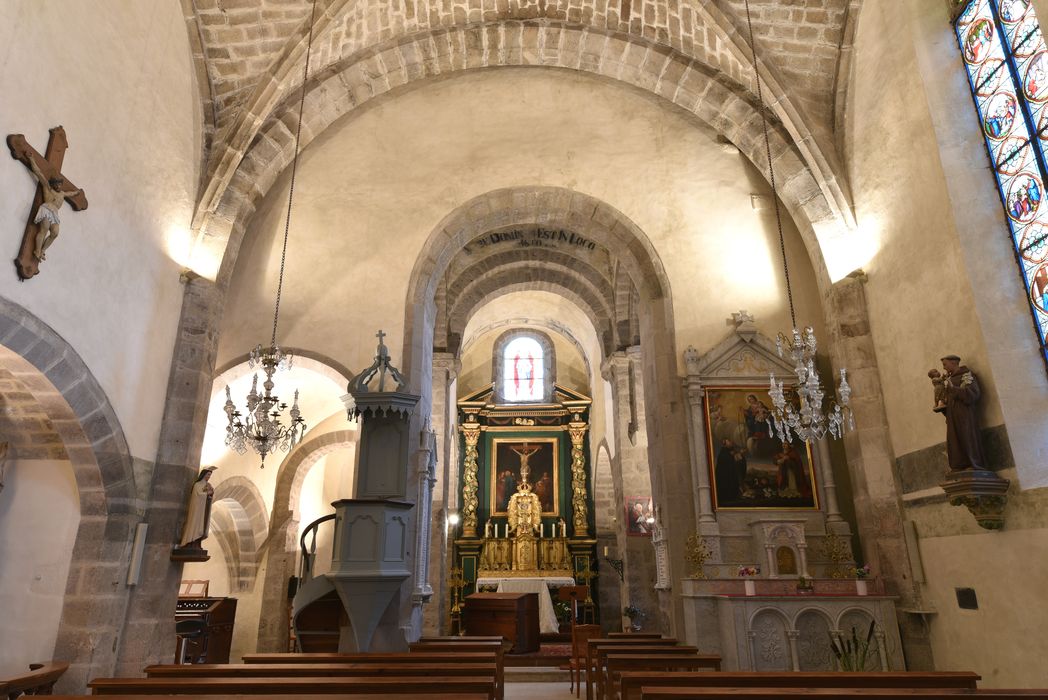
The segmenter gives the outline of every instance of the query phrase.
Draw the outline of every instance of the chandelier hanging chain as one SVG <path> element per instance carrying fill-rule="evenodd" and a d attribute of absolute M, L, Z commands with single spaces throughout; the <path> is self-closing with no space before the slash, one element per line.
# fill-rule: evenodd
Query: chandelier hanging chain
<path fill-rule="evenodd" d="M 849 405 L 851 390 L 847 383 L 846 370 L 840 368 L 839 402 L 831 400 L 825 413 L 823 404 L 826 396 L 821 384 L 816 367 L 817 344 L 813 328 L 809 326 L 802 331 L 798 330 L 787 257 L 781 210 L 779 202 L 772 158 L 766 105 L 760 80 L 749 0 L 744 0 L 746 19 L 766 156 L 777 230 L 792 328 L 791 338 L 779 333 L 776 344 L 780 358 L 784 355 L 784 346 L 788 350 L 794 365 L 796 387 L 788 387 L 772 373 L 770 377 L 769 395 L 773 402 L 772 418 L 778 437 L 785 443 L 797 438 L 809 442 L 822 439 L 828 434 L 836 438 L 842 437 L 845 431 L 854 429 L 854 421 Z"/>
<path fill-rule="evenodd" d="M 266 456 L 278 448 L 286 452 L 301 441 L 306 431 L 306 424 L 298 404 L 299 392 L 295 391 L 289 414 L 290 422 L 285 425 L 281 416 L 288 404 L 281 401 L 275 393 L 274 375 L 279 368 L 291 368 L 292 354 L 277 346 L 278 322 L 283 285 L 300 146 L 300 141 L 314 32 L 316 0 L 312 0 L 299 106 L 299 119 L 296 129 L 288 201 L 275 302 L 270 346 L 265 348 L 260 344 L 250 353 L 248 363 L 250 367 L 260 366 L 265 376 L 260 394 L 258 386 L 258 373 L 254 375 L 247 399 L 245 414 L 238 410 L 232 399 L 230 388 L 226 386 L 226 401 L 224 407 L 228 422 L 225 444 L 239 454 L 244 454 L 249 447 L 260 455 L 263 469 Z"/>
<path fill-rule="evenodd" d="M 784 236 L 774 171 L 772 163 L 769 132 L 766 112 L 767 108 L 763 96 L 757 60 L 749 3 L 749 0 L 745 0 L 745 10 L 757 96 L 759 101 L 764 143 L 768 165 L 769 179 L 772 192 L 772 200 L 779 241 L 792 326 L 797 327 L 796 318 L 785 245 Z"/>
<path fill-rule="evenodd" d="M 276 346 L 279 312 L 281 299 L 290 226 L 292 204 L 295 187 L 300 139 L 304 110 L 304 103 L 309 72 L 314 25 L 316 0 L 312 0 L 303 78 L 300 98 L 300 105 L 299 118 L 296 130 L 294 151 L 289 191 L 289 200 L 286 218 L 276 296 L 271 341 L 271 346 Z"/>

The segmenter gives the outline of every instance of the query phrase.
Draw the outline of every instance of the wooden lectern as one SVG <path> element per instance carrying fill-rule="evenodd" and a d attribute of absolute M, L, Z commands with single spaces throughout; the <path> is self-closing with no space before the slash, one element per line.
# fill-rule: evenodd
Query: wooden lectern
<path fill-rule="evenodd" d="M 538 652 L 540 643 L 539 638 L 538 593 L 475 593 L 466 597 L 462 617 L 466 636 L 499 635 L 509 640 L 513 645 L 509 653 L 516 654 Z"/>

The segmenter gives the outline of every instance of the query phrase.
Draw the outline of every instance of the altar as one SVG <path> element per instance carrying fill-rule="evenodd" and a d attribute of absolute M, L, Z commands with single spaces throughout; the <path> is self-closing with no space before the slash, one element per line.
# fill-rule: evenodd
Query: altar
<path fill-rule="evenodd" d="M 477 583 L 477 590 L 495 586 L 497 593 L 538 593 L 539 630 L 543 634 L 555 634 L 559 632 L 559 625 L 552 602 L 552 597 L 549 591 L 550 586 L 558 587 L 568 585 L 575 585 L 574 579 L 570 577 L 505 577 L 501 578 L 478 578 Z"/>

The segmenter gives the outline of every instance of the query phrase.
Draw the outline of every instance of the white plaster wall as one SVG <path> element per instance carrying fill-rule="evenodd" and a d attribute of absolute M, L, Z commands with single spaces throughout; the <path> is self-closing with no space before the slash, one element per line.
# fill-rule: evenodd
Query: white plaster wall
<path fill-rule="evenodd" d="M 957 353 L 968 365 L 983 371 L 989 365 L 958 236 L 933 127 L 934 116 L 929 110 L 913 42 L 923 40 L 912 33 L 911 7 L 928 3 L 865 3 L 858 23 L 846 123 L 846 156 L 859 229 L 872 238 L 877 252 L 865 268 L 869 276 L 867 291 L 871 323 L 894 451 L 899 456 L 945 440 L 944 420 L 932 411 L 931 386 L 925 374 L 946 354 Z M 984 425 L 1003 423 L 993 374 L 982 371 Z M 1021 284 L 1014 263 L 1000 271 L 1003 283 Z M 965 80 L 961 61 L 941 68 L 960 72 L 945 79 Z M 968 120 L 979 149 L 977 119 Z M 973 156 L 986 169 L 985 154 L 974 151 Z M 987 191 L 993 187 L 992 177 L 985 172 Z M 940 80 L 941 75 L 929 75 L 928 80 Z M 995 196 L 988 203 L 1001 207 Z"/>
<path fill-rule="evenodd" d="M 300 158 L 283 306 L 287 342 L 321 352 L 352 368 L 367 366 L 373 353 L 372 328 L 384 327 L 394 363 L 400 361 L 407 285 L 419 251 L 440 220 L 469 199 L 498 188 L 541 185 L 569 188 L 605 201 L 625 214 L 647 234 L 666 268 L 671 285 L 678 355 L 690 344 L 706 350 L 727 335 L 726 317 L 742 307 L 756 314 L 759 326 L 770 331 L 787 328 L 778 246 L 771 209 L 753 210 L 750 193 L 768 194 L 768 186 L 739 154 L 726 152 L 695 121 L 638 93 L 585 76 L 533 69 L 502 69 L 453 77 L 386 100 L 336 123 L 307 147 Z M 274 248 L 285 214 L 288 180 L 286 173 L 259 206 L 240 253 L 223 324 L 220 363 L 264 335 L 266 319 L 256 311 L 271 302 L 279 258 Z M 821 317 L 810 268 L 798 235 L 788 221 L 788 246 L 800 321 L 817 323 Z"/>
<path fill-rule="evenodd" d="M 0 677 L 26 673 L 30 663 L 50 661 L 53 657 L 72 552 L 80 517 L 78 492 L 71 464 L 64 460 L 11 460 L 7 467 L 4 490 L 0 493 L 0 609 L 3 619 L 0 629 Z"/>
<path fill-rule="evenodd" d="M 21 284 L 13 266 L 34 194 L 35 182 L 28 170 L 5 153 L 0 166 L 0 220 L 6 261 L 0 273 L 0 295 L 19 303 L 56 330 L 82 357 L 112 402 L 134 456 L 154 460 L 182 294 L 178 275 L 186 248 L 199 172 L 200 110 L 186 28 L 179 3 L 112 0 L 102 10 L 97 4 L 59 0 L 7 0 L 0 4 L 0 134 L 22 133 L 39 152 L 45 152 L 49 128 L 63 124 L 70 140 L 62 171 L 88 195 L 89 208 L 81 213 L 64 206 L 62 230 L 38 276 Z"/>
<path fill-rule="evenodd" d="M 982 675 L 981 687 L 1043 687 L 1045 682 L 1044 658 L 1048 648 L 1048 608 L 1045 604 L 1044 582 L 1048 579 L 1048 528 L 941 537 L 921 539 L 921 555 L 925 570 L 933 573 L 926 588 L 927 600 L 937 612 L 931 628 L 937 670 L 970 670 Z M 956 587 L 975 588 L 979 610 L 961 610 L 956 603 Z"/>

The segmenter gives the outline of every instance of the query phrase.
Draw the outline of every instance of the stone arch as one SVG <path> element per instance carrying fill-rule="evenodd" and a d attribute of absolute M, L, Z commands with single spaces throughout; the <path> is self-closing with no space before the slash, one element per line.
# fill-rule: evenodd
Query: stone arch
<path fill-rule="evenodd" d="M 213 528 L 225 550 L 227 563 L 230 569 L 230 587 L 241 591 L 250 590 L 255 581 L 268 532 L 268 516 L 263 498 L 256 485 L 245 477 L 235 476 L 223 480 L 216 485 L 212 518 Z M 227 516 L 228 520 L 217 518 L 218 513 Z"/>
<path fill-rule="evenodd" d="M 792 669 L 788 637 L 791 630 L 789 621 L 782 612 L 773 608 L 760 608 L 750 616 L 747 625 L 751 657 L 751 669 L 758 671 L 787 671 Z"/>
<path fill-rule="evenodd" d="M 467 351 L 473 342 L 488 332 L 504 327 L 534 327 L 541 328 L 561 336 L 574 347 L 582 359 L 585 366 L 587 376 L 593 377 L 592 362 L 582 343 L 571 329 L 552 319 L 508 318 L 479 327 L 475 328 L 470 336 L 465 336 L 460 346 L 459 355 Z"/>
<path fill-rule="evenodd" d="M 614 535 L 616 531 L 615 520 L 618 507 L 613 480 L 611 455 L 606 438 L 597 447 L 592 476 L 595 515 L 597 535 L 606 534 Z"/>
<path fill-rule="evenodd" d="M 691 475 L 687 433 L 676 371 L 671 289 L 658 256 L 646 235 L 623 214 L 607 204 L 582 193 L 555 187 L 529 187 L 496 190 L 472 199 L 448 214 L 433 230 L 415 262 L 405 302 L 404 367 L 412 392 L 421 395 L 419 416 L 429 415 L 436 290 L 455 255 L 473 239 L 497 228 L 538 223 L 571 230 L 605 248 L 616 251 L 625 272 L 629 274 L 641 292 L 640 319 L 642 334 L 641 358 L 645 395 L 652 398 L 644 403 L 649 435 L 659 437 L 648 441 L 648 463 L 659 465 L 652 477 L 654 499 L 665 507 L 670 558 L 683 560 L 685 540 L 694 527 L 695 514 L 690 499 Z M 673 600 L 674 609 L 662 611 L 678 627 L 683 625 L 683 611 L 680 600 Z"/>
<path fill-rule="evenodd" d="M 120 423 L 102 388 L 74 349 L 56 332 L 24 308 L 8 300 L 0 299 L 0 370 L 16 379 L 47 419 L 52 438 L 58 440 L 73 469 L 80 505 L 80 522 L 75 539 L 54 655 L 70 662 L 70 669 L 59 682 L 59 692 L 80 692 L 89 677 L 112 674 L 116 661 L 115 648 L 122 630 L 127 598 L 122 581 L 128 567 L 124 550 L 141 515 L 128 447 Z M 88 616 L 82 612 L 87 609 L 100 610 L 101 614 Z"/>
<path fill-rule="evenodd" d="M 477 310 L 500 296 L 521 291 L 546 291 L 555 293 L 565 298 L 581 309 L 593 326 L 603 353 L 607 354 L 610 341 L 611 329 L 611 319 L 602 308 L 593 306 L 594 299 L 581 296 L 574 287 L 570 276 L 553 275 L 545 271 L 542 278 L 520 282 L 516 276 L 496 277 L 488 280 L 467 298 L 459 300 L 449 315 L 448 349 L 460 354 L 460 339 L 469 320 Z M 603 358 L 596 358 L 598 362 Z"/>
<path fill-rule="evenodd" d="M 610 33 L 603 29 L 547 20 L 540 22 L 508 20 L 481 26 L 444 26 L 425 33 L 393 38 L 367 52 L 341 54 L 347 57 L 317 74 L 308 85 L 302 135 L 303 147 L 339 118 L 376 98 L 388 97 L 432 79 L 463 71 L 509 67 L 535 67 L 580 71 L 651 94 L 691 114 L 739 148 L 761 173 L 767 165 L 759 114 L 751 93 L 739 84 L 727 84 L 708 66 L 674 48 L 651 44 L 650 40 Z M 287 96 L 282 102 L 272 102 L 251 121 L 252 137 L 238 146 L 238 154 L 220 164 L 199 208 L 197 245 L 203 258 L 221 259 L 220 281 L 232 273 L 242 233 L 237 231 L 292 158 L 298 101 Z M 821 288 L 830 282 L 823 256 L 823 246 L 840 247 L 840 237 L 850 235 L 850 206 L 826 158 L 815 152 L 815 141 L 783 94 L 771 107 L 783 121 L 769 123 L 780 197 L 797 224 Z M 762 66 L 763 79 L 768 80 L 767 67 Z"/>
<path fill-rule="evenodd" d="M 298 524 L 296 514 L 302 483 L 310 468 L 327 454 L 356 445 L 360 434 L 355 430 L 335 430 L 307 440 L 297 445 L 279 467 L 266 552 L 267 562 L 261 610 L 284 610 L 286 603 L 289 578 L 297 574 L 296 567 L 299 544 L 297 540 Z M 258 651 L 287 651 L 287 621 L 281 614 L 267 619 L 264 615 L 259 621 Z"/>

